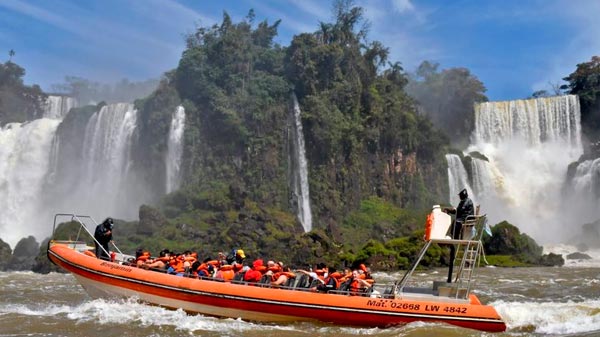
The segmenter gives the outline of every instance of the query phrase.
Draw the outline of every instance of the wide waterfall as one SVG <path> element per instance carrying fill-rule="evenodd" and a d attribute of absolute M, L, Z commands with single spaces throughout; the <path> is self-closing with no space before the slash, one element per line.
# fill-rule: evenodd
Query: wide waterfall
<path fill-rule="evenodd" d="M 291 119 L 290 145 L 291 145 L 289 160 L 291 164 L 290 180 L 297 209 L 297 215 L 306 233 L 312 229 L 312 216 L 310 204 L 308 176 L 308 166 L 306 158 L 304 137 L 301 119 L 301 112 L 298 101 L 294 93 L 292 96 L 293 108 Z"/>
<path fill-rule="evenodd" d="M 572 236 L 572 226 L 581 225 L 587 216 L 573 211 L 566 198 L 561 193 L 569 164 L 577 160 L 582 153 L 579 100 L 577 96 L 569 95 L 565 96 L 503 102 L 491 102 L 475 105 L 475 128 L 471 144 L 465 152 L 471 155 L 471 184 L 474 198 L 493 223 L 506 220 L 517 226 L 524 232 L 542 242 L 558 242 Z M 464 184 L 453 176 L 449 176 L 451 184 Z"/>
<path fill-rule="evenodd" d="M 183 148 L 183 137 L 185 125 L 185 109 L 179 105 L 173 115 L 169 132 L 167 147 L 167 151 L 165 163 L 166 165 L 166 192 L 169 193 L 178 188 L 180 183 L 180 170 Z"/>
<path fill-rule="evenodd" d="M 43 232 L 47 233 L 51 230 L 48 218 L 41 218 L 38 210 L 42 202 L 42 188 L 50 160 L 50 151 L 55 133 L 60 121 L 55 119 L 44 118 L 21 124 L 17 123 L 9 124 L 0 129 L 0 198 L 1 202 L 0 211 L 0 237 L 14 248 L 15 244 L 22 238 Z"/>

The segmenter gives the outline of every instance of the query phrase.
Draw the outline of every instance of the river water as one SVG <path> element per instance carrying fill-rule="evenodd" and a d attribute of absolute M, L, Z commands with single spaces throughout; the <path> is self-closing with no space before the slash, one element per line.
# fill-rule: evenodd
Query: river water
<path fill-rule="evenodd" d="M 44 275 L 27 272 L 0 272 L 0 336 L 118 336 L 122 337 L 145 336 L 317 336 L 323 335 L 344 336 L 368 335 L 374 336 L 600 336 L 600 268 L 594 265 L 572 263 L 565 267 L 533 268 L 479 268 L 475 292 L 483 302 L 494 305 L 507 324 L 508 329 L 506 333 L 491 334 L 442 324 L 414 323 L 399 327 L 384 329 L 353 328 L 307 323 L 281 325 L 252 323 L 233 319 L 222 319 L 187 314 L 181 311 L 175 311 L 128 301 L 91 299 L 71 275 L 55 273 Z M 423 283 L 445 278 L 445 269 L 416 272 Z M 375 279 L 382 282 L 396 279 L 400 274 L 374 273 Z"/>

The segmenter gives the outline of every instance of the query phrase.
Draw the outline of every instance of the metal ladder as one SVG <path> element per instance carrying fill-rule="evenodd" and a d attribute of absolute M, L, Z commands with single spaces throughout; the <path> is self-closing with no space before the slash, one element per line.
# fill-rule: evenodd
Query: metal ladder
<path fill-rule="evenodd" d="M 483 245 L 481 241 L 481 236 L 483 231 L 481 227 L 485 219 L 485 215 L 475 217 L 466 221 L 469 230 L 474 227 L 475 231 L 475 235 L 467 241 L 463 241 L 459 246 L 457 250 L 457 254 L 455 262 L 459 265 L 454 282 L 458 289 L 466 289 L 467 294 L 470 292 L 472 283 L 476 280 L 473 279 L 473 270 L 479 266 L 481 253 L 483 250 Z"/>

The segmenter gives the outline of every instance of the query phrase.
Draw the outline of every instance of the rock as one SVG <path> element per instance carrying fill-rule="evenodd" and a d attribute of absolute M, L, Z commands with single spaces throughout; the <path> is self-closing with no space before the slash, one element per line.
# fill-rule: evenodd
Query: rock
<path fill-rule="evenodd" d="M 563 266 L 564 264 L 564 258 L 559 254 L 550 253 L 541 256 L 539 264 L 545 266 Z"/>
<path fill-rule="evenodd" d="M 565 257 L 569 260 L 586 260 L 593 259 L 588 255 L 580 252 L 577 252 L 569 254 Z"/>
<path fill-rule="evenodd" d="M 8 243 L 7 243 L 0 239 L 0 271 L 3 271 L 7 270 L 8 263 L 11 259 L 12 251 Z"/>
<path fill-rule="evenodd" d="M 139 223 L 137 229 L 138 234 L 150 235 L 158 231 L 157 230 L 168 222 L 159 210 L 146 205 L 141 205 L 139 211 Z"/>
<path fill-rule="evenodd" d="M 39 252 L 40 247 L 38 243 L 33 236 L 29 236 L 29 237 L 21 239 L 17 244 L 15 248 L 8 264 L 8 270 L 25 271 L 31 269 L 35 262 L 35 259 Z"/>

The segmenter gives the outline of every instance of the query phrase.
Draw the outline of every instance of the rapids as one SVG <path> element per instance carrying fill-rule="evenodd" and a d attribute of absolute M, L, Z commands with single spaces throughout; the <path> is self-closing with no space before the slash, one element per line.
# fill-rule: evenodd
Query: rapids
<path fill-rule="evenodd" d="M 556 268 L 480 268 L 476 292 L 482 302 L 494 305 L 509 327 L 505 333 L 492 334 L 440 324 L 416 323 L 386 329 L 341 327 L 322 324 L 303 323 L 282 325 L 270 324 L 261 324 L 232 319 L 222 319 L 197 315 L 189 315 L 180 310 L 172 310 L 141 304 L 131 300 L 91 299 L 71 275 L 54 273 L 47 275 L 20 272 L 0 273 L 0 329 L 2 336 L 91 336 L 102 330 L 106 336 L 178 336 L 187 335 L 210 336 L 317 336 L 324 335 L 347 336 L 365 335 L 376 336 L 547 336 L 596 336 L 600 334 L 600 289 L 599 272 L 600 260 L 594 259 L 594 267 L 579 266 Z M 444 277 L 446 270 L 438 269 L 418 272 L 417 276 L 424 284 Z M 400 273 L 374 273 L 375 278 L 381 282 L 390 282 L 400 277 Z"/>

